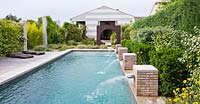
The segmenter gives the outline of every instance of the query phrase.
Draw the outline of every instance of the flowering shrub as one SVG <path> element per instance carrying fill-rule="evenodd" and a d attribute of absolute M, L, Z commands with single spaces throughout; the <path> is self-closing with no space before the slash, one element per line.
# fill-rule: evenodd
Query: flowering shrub
<path fill-rule="evenodd" d="M 171 99 L 170 98 L 168 103 L 171 104 L 173 103 L 174 104 L 174 103 L 177 104 L 199 104 L 200 102 L 200 80 L 197 80 L 192 78 L 188 78 L 188 79 L 183 81 L 183 82 L 186 86 L 187 87 L 180 88 L 176 88 L 176 90 L 173 90 L 175 97 L 173 100 Z"/>
<path fill-rule="evenodd" d="M 197 35 L 193 35 L 185 33 L 181 36 L 184 37 L 182 41 L 181 41 L 182 43 L 185 47 L 185 52 L 183 56 L 180 60 L 181 61 L 184 63 L 186 63 L 187 68 L 191 73 L 191 78 L 187 78 L 189 79 L 183 81 L 183 83 L 186 85 L 182 89 L 178 88 L 177 89 L 173 91 L 175 96 L 176 97 L 172 100 L 173 99 L 169 99 L 169 103 L 182 104 L 180 103 L 191 104 L 199 104 L 200 100 L 200 73 L 199 75 L 200 69 L 200 30 L 196 28 L 194 29 Z"/>
<path fill-rule="evenodd" d="M 169 96 L 173 96 L 173 89 L 177 88 L 178 87 L 182 87 L 183 85 L 181 82 L 189 76 L 189 75 L 185 62 L 180 61 L 179 59 L 180 57 L 181 59 L 184 54 L 185 49 L 186 49 L 184 45 L 181 41 L 183 37 L 184 36 L 181 36 L 182 32 L 169 27 L 162 27 L 158 27 L 146 28 L 137 30 L 131 37 L 132 41 L 130 40 L 123 40 L 122 42 L 122 46 L 128 47 L 129 51 L 129 52 L 133 52 L 137 54 L 137 64 L 151 64 L 158 68 L 159 72 L 159 93 L 160 95 Z"/>

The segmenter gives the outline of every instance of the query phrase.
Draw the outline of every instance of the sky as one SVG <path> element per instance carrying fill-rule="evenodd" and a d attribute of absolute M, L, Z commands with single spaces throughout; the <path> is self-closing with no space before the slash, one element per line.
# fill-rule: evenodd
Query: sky
<path fill-rule="evenodd" d="M 159 0 L 0 0 L 0 18 L 4 18 L 7 14 L 12 14 L 23 19 L 24 20 L 30 19 L 37 20 L 38 17 L 43 16 L 50 16 L 55 20 L 59 20 L 62 22 L 67 21 L 69 22 L 71 18 L 80 14 L 99 7 L 103 6 L 107 6 L 115 9 L 119 9 L 119 10 L 135 16 L 147 16 L 149 15 L 154 3 L 157 1 L 161 1 Z"/>

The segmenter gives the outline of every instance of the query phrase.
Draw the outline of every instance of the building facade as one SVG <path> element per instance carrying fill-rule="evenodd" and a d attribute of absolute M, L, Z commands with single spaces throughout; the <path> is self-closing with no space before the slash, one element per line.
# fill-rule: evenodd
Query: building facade
<path fill-rule="evenodd" d="M 114 31 L 117 35 L 117 39 L 116 43 L 120 43 L 121 37 L 121 25 L 128 24 L 135 21 L 134 16 L 123 12 L 118 10 L 119 9 L 114 9 L 109 7 L 103 6 L 98 8 L 87 12 L 80 15 L 74 17 L 70 19 L 73 24 L 81 25 L 85 25 L 87 27 L 87 31 L 86 36 L 89 38 L 94 38 L 97 42 L 97 44 L 101 44 L 101 40 L 107 39 L 110 37 L 106 38 L 101 36 L 103 34 L 101 33 L 106 33 L 106 31 L 110 30 Z"/>

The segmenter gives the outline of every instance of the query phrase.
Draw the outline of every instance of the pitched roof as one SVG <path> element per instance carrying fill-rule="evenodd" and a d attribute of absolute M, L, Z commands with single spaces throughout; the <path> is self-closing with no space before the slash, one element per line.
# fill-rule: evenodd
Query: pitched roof
<path fill-rule="evenodd" d="M 99 10 L 104 9 L 110 10 L 114 12 L 118 12 L 118 13 L 123 15 L 127 15 L 134 18 L 134 16 L 130 14 L 123 12 L 118 9 L 114 9 L 106 6 L 101 6 L 101 7 L 91 10 L 87 12 L 81 14 L 77 16 L 71 18 L 70 20 L 72 21 L 76 20 L 80 18 L 84 18 L 84 16 L 92 14 L 92 11 L 94 14 L 94 12 Z"/>

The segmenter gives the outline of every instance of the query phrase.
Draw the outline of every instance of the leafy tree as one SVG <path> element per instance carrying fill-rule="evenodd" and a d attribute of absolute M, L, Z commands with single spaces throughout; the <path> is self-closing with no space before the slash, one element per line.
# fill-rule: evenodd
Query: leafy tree
<path fill-rule="evenodd" d="M 80 42 L 82 38 L 81 30 L 78 28 L 79 27 L 75 25 L 67 22 L 64 22 L 63 26 L 61 27 L 65 30 L 63 31 L 65 35 L 66 33 L 66 42 L 70 41 L 68 40 L 73 40 L 77 42 Z"/>
<path fill-rule="evenodd" d="M 86 35 L 87 31 L 87 27 L 85 25 L 81 25 L 79 28 L 81 32 L 83 40 L 84 39 L 88 38 L 87 37 Z"/>
<path fill-rule="evenodd" d="M 14 22 L 18 22 L 22 19 L 20 18 L 19 18 L 11 14 L 9 14 L 3 19 L 7 20 L 16 21 Z"/>
<path fill-rule="evenodd" d="M 56 24 L 55 20 L 54 22 L 53 20 L 50 16 L 46 16 L 47 22 L 47 31 L 48 39 L 48 43 L 51 44 L 63 43 L 64 41 L 64 34 L 61 34 L 60 31 L 60 27 Z M 41 26 L 42 24 L 42 17 L 39 17 L 38 20 L 38 25 Z"/>
<path fill-rule="evenodd" d="M 31 49 L 35 46 L 40 45 L 42 45 L 43 32 L 42 31 L 42 26 L 37 26 L 36 22 L 32 21 L 33 20 L 28 20 L 27 23 L 27 32 L 28 44 L 28 48 Z"/>
<path fill-rule="evenodd" d="M 130 34 L 132 33 L 133 29 L 131 25 L 127 24 L 126 24 L 122 26 L 122 37 L 121 35 L 122 39 L 130 39 Z"/>

